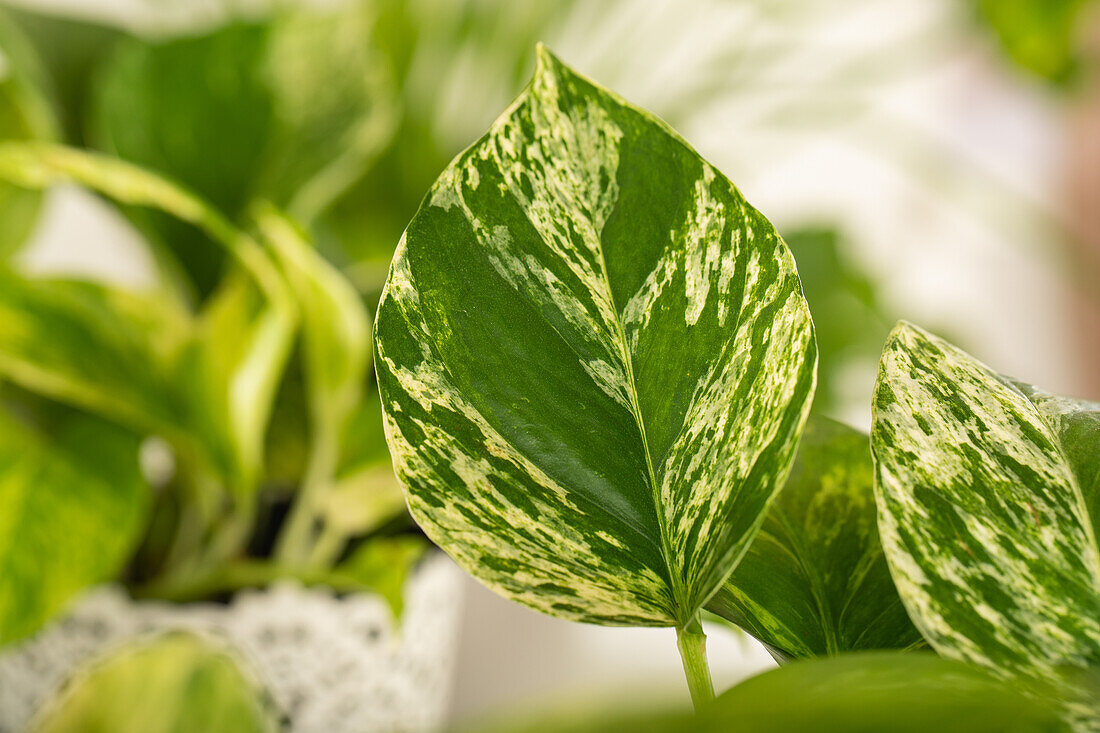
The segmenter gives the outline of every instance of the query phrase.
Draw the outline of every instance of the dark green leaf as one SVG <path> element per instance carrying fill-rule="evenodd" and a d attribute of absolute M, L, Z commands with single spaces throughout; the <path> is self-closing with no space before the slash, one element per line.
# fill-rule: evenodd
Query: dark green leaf
<path fill-rule="evenodd" d="M 280 12 L 262 23 L 232 24 L 203 35 L 160 41 L 131 40 L 121 45 L 101 75 L 92 116 L 93 141 L 103 150 L 176 179 L 202 195 L 233 220 L 239 218 L 254 198 L 267 198 L 307 223 L 361 176 L 392 133 L 395 116 L 390 70 L 371 45 L 372 13 L 368 3 L 352 2 L 337 10 Z M 211 292 L 218 278 L 224 253 L 193 228 L 159 214 L 142 214 L 137 218 L 139 226 L 177 255 L 203 294 Z"/>
<path fill-rule="evenodd" d="M 377 366 L 391 452 L 414 516 L 428 535 L 479 580 L 508 597 L 556 616 L 607 624 L 685 625 L 719 587 L 763 520 L 764 511 L 786 476 L 813 392 L 816 356 L 812 327 L 790 253 L 771 226 L 724 177 L 657 119 L 574 73 L 541 49 L 535 79 L 490 131 L 445 170 L 409 227 L 393 263 L 376 323 Z"/>
<path fill-rule="evenodd" d="M 792 472 L 743 560 L 706 608 L 741 627 L 761 641 L 780 660 L 876 649 L 906 649 L 922 644 L 921 636 L 909 619 L 891 579 L 878 537 L 869 436 L 824 418 L 812 415 L 799 445 Z"/>
<path fill-rule="evenodd" d="M 32 46 L 4 9 L 0 7 L 0 139 L 51 139 L 59 134 L 59 127 L 44 90 L 44 72 Z M 25 241 L 36 221 L 42 196 L 39 191 L 29 191 L 0 181 L 0 261 L 6 258 Z"/>

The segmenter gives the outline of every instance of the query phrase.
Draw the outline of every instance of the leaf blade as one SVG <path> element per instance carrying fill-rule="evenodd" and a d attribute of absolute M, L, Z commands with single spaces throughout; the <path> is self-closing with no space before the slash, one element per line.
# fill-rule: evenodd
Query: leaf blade
<path fill-rule="evenodd" d="M 813 388 L 817 350 L 791 256 L 770 225 L 714 170 L 664 124 L 571 71 L 542 49 L 533 83 L 486 135 L 444 172 L 409 227 L 391 268 L 376 324 L 376 359 L 389 443 L 414 516 L 427 533 L 474 576 L 508 597 L 554 615 L 606 624 L 685 624 L 728 573 L 757 526 L 790 462 Z M 732 431 L 753 412 L 761 429 Z"/>
<path fill-rule="evenodd" d="M 910 621 L 892 583 L 878 536 L 869 436 L 861 432 L 813 414 L 801 439 L 791 474 L 744 558 L 706 608 L 741 627 L 764 643 L 775 658 L 785 660 L 873 649 L 908 649 L 921 644 L 923 639 Z"/>
<path fill-rule="evenodd" d="M 114 576 L 128 558 L 143 529 L 143 521 L 151 498 L 138 464 L 138 438 L 123 429 L 76 412 L 67 415 L 48 431 L 15 420 L 6 410 L 0 413 L 0 501 L 6 509 L 0 519 L 0 645 L 28 636 L 65 607 L 78 591 Z"/>
<path fill-rule="evenodd" d="M 876 490 L 884 545 L 897 586 L 914 621 L 937 651 L 1005 673 L 1021 674 L 1061 685 L 1067 668 L 1087 668 L 1100 659 L 1100 595 L 1100 563 L 1088 511 L 1056 435 L 1038 408 L 1014 385 L 956 347 L 904 322 L 896 328 L 885 349 L 875 396 L 872 435 L 876 465 Z"/>

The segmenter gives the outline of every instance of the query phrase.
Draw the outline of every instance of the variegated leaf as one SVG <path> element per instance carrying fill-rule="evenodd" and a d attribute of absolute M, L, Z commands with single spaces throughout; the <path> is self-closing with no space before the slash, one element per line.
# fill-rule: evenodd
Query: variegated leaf
<path fill-rule="evenodd" d="M 869 438 L 866 434 L 813 414 L 801 440 L 790 476 L 742 561 L 706 608 L 739 626 L 761 641 L 774 657 L 781 661 L 850 651 L 880 649 L 910 649 L 924 642 L 908 617 L 890 577 L 878 535 Z"/>
<path fill-rule="evenodd" d="M 785 477 L 814 391 L 816 352 L 812 327 L 790 252 L 771 226 L 730 183 L 663 123 L 572 71 L 541 47 L 533 82 L 486 134 L 444 171 L 406 232 L 392 265 L 376 321 L 376 358 L 389 446 L 411 510 L 428 535 L 469 572 L 500 594 L 555 616 L 610 625 L 686 625 L 732 570 Z"/>
<path fill-rule="evenodd" d="M 267 244 L 275 254 L 291 286 L 302 313 L 302 331 L 305 390 L 310 417 L 310 448 L 302 485 L 279 544 L 278 553 L 284 560 L 302 560 L 339 465 L 343 437 L 350 419 L 360 403 L 370 364 L 371 323 L 369 314 L 351 283 L 312 248 L 305 236 L 293 223 L 269 204 L 256 204 L 254 216 Z"/>
<path fill-rule="evenodd" d="M 143 639 L 117 649 L 81 669 L 35 718 L 28 730 L 34 733 L 88 733 L 92 731 L 141 731 L 145 733 L 272 733 L 279 729 L 274 708 L 265 697 L 263 690 L 238 656 L 210 640 L 184 633 L 174 633 L 151 639 Z"/>
<path fill-rule="evenodd" d="M 81 299 L 68 296 L 54 300 L 48 294 L 28 300 L 19 295 L 11 306 L 12 322 L 0 326 L 0 372 L 30 389 L 135 423 L 142 430 L 158 423 L 167 424 L 176 437 L 189 431 L 202 444 L 208 460 L 236 492 L 247 493 L 254 489 L 261 475 L 265 432 L 274 397 L 298 327 L 298 312 L 285 279 L 263 249 L 204 200 L 171 181 L 121 161 L 53 144 L 0 142 L 0 178 L 34 190 L 65 182 L 77 182 L 121 203 L 155 209 L 193 225 L 231 253 L 241 267 L 226 277 L 202 312 L 194 319 L 168 297 L 136 297 L 106 288 L 80 285 Z M 54 327 L 72 342 L 51 343 Z M 107 351 L 107 362 L 97 362 L 99 350 Z M 110 412 L 110 405 L 122 405 L 121 415 Z M 162 364 L 162 352 L 170 352 L 169 365 Z M 39 288 L 24 280 L 29 292 Z M 114 362 L 126 362 L 118 372 Z M 8 305 L 0 295 L 0 308 Z"/>
<path fill-rule="evenodd" d="M 1018 674 L 1060 684 L 1072 670 L 1086 670 L 1100 665 L 1100 553 L 1085 497 L 1094 500 L 1100 460 L 1100 430 L 1096 429 L 1097 406 L 1054 397 L 1002 377 L 958 348 L 904 322 L 893 331 L 883 354 L 874 400 L 873 448 L 882 539 L 895 581 L 912 619 L 937 651 L 1009 674 Z"/>
<path fill-rule="evenodd" d="M 151 494 L 140 472 L 138 457 L 139 438 L 126 430 L 86 415 L 62 410 L 44 426 L 16 419 L 6 406 L 0 409 L 0 620 L 0 646 L 29 635 L 66 607 L 75 595 L 87 587 L 114 577 L 132 553 L 143 529 Z"/>

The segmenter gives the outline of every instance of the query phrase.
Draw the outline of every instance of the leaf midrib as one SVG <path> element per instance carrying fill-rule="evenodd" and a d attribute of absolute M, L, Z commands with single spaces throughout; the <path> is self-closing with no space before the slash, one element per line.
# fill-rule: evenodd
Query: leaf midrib
<path fill-rule="evenodd" d="M 600 272 L 614 315 L 615 336 L 624 363 L 628 384 L 632 415 L 640 435 L 657 525 L 661 551 L 670 585 L 673 606 L 670 614 L 678 627 L 686 626 L 698 609 L 693 609 L 683 618 L 678 611 L 687 611 L 685 590 L 678 573 L 672 564 L 672 548 L 658 492 L 658 484 L 646 429 L 640 406 L 632 356 L 628 347 L 620 311 L 614 297 L 604 253 L 603 235 L 601 230 L 597 249 Z"/>

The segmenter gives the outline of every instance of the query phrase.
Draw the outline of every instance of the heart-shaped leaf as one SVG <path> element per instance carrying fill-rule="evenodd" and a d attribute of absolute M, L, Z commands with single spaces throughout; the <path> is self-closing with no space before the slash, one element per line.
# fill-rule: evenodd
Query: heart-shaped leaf
<path fill-rule="evenodd" d="M 1060 683 L 1066 674 L 1100 666 L 1100 553 L 1087 500 L 1095 504 L 1100 464 L 1100 405 L 1054 397 L 1004 378 L 953 345 L 904 322 L 893 331 L 884 351 L 874 398 L 873 450 L 876 464 L 876 488 L 883 544 L 899 591 L 913 620 L 937 652 L 997 670 Z"/>
<path fill-rule="evenodd" d="M 707 603 L 707 609 L 743 628 L 762 642 L 778 660 L 836 654 L 847 651 L 914 648 L 924 642 L 908 617 L 890 577 L 878 535 L 869 438 L 866 434 L 814 414 L 807 424 L 790 475 L 744 558 L 717 594 Z"/>
<path fill-rule="evenodd" d="M 273 707 L 265 701 L 260 685 L 243 671 L 240 660 L 228 651 L 197 637 L 180 633 L 131 644 L 90 665 L 70 681 L 60 696 L 38 715 L 30 730 L 36 733 L 85 733 L 89 731 L 142 731 L 146 733 L 263 733 L 277 730 Z"/>
<path fill-rule="evenodd" d="M 500 594 L 552 615 L 600 624 L 687 626 L 733 568 L 786 476 L 813 393 L 816 355 L 812 326 L 790 253 L 771 225 L 714 169 L 663 123 L 575 73 L 542 48 L 533 82 L 483 137 L 445 169 L 409 227 L 394 259 L 376 322 L 376 359 L 389 445 L 413 515 L 430 537 L 468 571 Z"/>
<path fill-rule="evenodd" d="M 134 434 L 92 417 L 67 411 L 48 425 L 34 425 L 15 419 L 6 408 L 0 410 L 0 531 L 0 646 L 31 634 L 66 606 L 80 590 L 114 576 L 131 554 L 144 526 L 150 494 L 141 474 L 138 459 L 139 440 Z"/>

